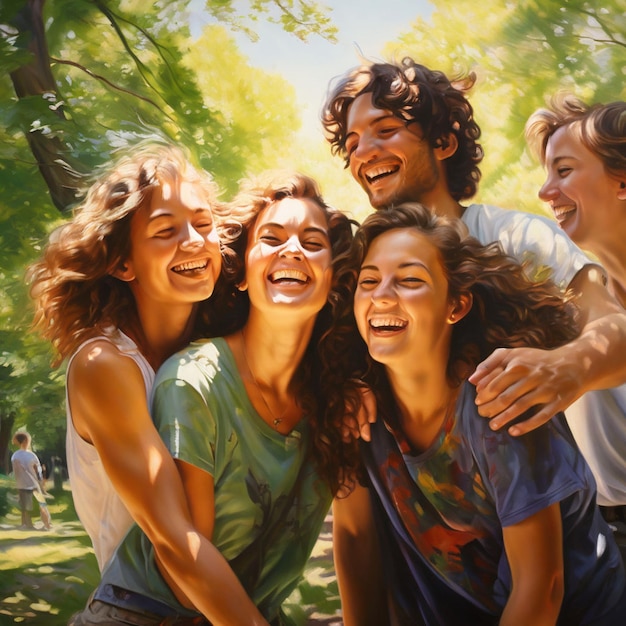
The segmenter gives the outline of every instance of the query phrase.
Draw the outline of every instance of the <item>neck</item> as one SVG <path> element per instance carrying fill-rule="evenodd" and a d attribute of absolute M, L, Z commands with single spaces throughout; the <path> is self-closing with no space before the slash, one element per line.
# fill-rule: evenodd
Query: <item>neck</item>
<path fill-rule="evenodd" d="M 140 350 L 154 369 L 158 369 L 169 356 L 189 343 L 195 317 L 195 309 L 192 304 L 180 308 L 172 307 L 159 311 L 154 309 L 147 311 L 141 309 L 138 311 L 139 321 L 138 328 L 122 328 L 137 344 Z"/>
<path fill-rule="evenodd" d="M 399 374 L 387 370 L 394 398 L 400 410 L 399 425 L 405 436 L 415 451 L 423 451 L 429 447 L 439 432 L 446 418 L 454 408 L 460 389 L 452 387 L 448 381 L 443 368 L 441 376 L 433 376 L 431 371 L 420 374 L 407 375 L 403 372 Z"/>
<path fill-rule="evenodd" d="M 465 208 L 456 201 L 450 194 L 447 187 L 443 190 L 435 187 L 431 193 L 425 193 L 421 199 L 421 203 L 429 208 L 432 213 L 438 216 L 452 218 L 460 218 L 464 212 Z"/>
<path fill-rule="evenodd" d="M 241 332 L 226 338 L 233 353 L 249 397 L 257 412 L 267 423 L 283 434 L 290 432 L 301 417 L 301 412 L 293 392 L 292 385 L 295 373 L 298 368 L 306 350 L 312 331 L 312 324 L 301 325 L 291 329 L 287 327 L 275 328 L 259 319 L 252 313 Z"/>

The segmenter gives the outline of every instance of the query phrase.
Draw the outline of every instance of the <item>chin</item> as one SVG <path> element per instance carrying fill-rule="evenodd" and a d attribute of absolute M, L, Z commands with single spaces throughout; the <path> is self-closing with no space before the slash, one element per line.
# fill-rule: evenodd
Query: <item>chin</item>
<path fill-rule="evenodd" d="M 384 198 L 378 197 L 374 197 L 370 196 L 369 200 L 372 207 L 377 210 L 382 210 L 388 208 L 392 204 L 392 200 Z"/>

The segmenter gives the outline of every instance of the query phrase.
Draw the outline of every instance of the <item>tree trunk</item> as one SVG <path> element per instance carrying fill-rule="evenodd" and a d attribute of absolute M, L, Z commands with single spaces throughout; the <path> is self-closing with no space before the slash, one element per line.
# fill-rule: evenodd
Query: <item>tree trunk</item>
<path fill-rule="evenodd" d="M 20 98 L 32 96 L 42 96 L 46 93 L 56 93 L 56 84 L 51 69 L 43 19 L 43 7 L 46 0 L 28 0 L 15 19 L 14 25 L 20 32 L 29 35 L 28 49 L 35 56 L 32 62 L 17 69 L 10 74 L 16 95 Z M 47 136 L 40 132 L 32 132 L 28 129 L 23 129 L 40 171 L 47 185 L 54 205 L 62 212 L 70 209 L 77 200 L 77 191 L 82 169 L 76 160 L 72 158 L 69 147 L 57 136 Z M 61 106 L 54 111 L 62 118 L 66 119 Z"/>
<path fill-rule="evenodd" d="M 10 447 L 12 438 L 15 419 L 15 412 L 6 413 L 0 412 L 0 473 L 7 475 L 10 473 L 11 469 L 10 461 L 11 451 Z"/>

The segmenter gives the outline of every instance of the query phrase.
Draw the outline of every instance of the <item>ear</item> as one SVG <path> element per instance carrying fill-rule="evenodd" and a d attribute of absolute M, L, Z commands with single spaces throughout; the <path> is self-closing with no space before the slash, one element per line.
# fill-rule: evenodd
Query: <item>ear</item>
<path fill-rule="evenodd" d="M 248 284 L 245 278 L 240 283 L 236 285 L 237 289 L 242 292 L 247 291 L 248 287 Z"/>
<path fill-rule="evenodd" d="M 458 139 L 454 133 L 449 133 L 441 138 L 447 140 L 447 147 L 439 147 L 434 149 L 435 156 L 438 160 L 442 161 L 454 155 L 458 148 Z"/>
<path fill-rule="evenodd" d="M 459 298 L 451 303 L 451 309 L 448 316 L 448 324 L 454 324 L 463 319 L 472 308 L 473 300 L 473 296 L 470 294 L 462 294 Z"/>
<path fill-rule="evenodd" d="M 626 200 L 626 179 L 620 181 L 618 191 L 618 196 L 617 194 L 618 199 L 622 200 Z"/>
<path fill-rule="evenodd" d="M 134 271 L 127 261 L 123 263 L 121 263 L 117 269 L 113 271 L 111 275 L 125 282 L 130 282 L 135 279 L 135 275 Z"/>

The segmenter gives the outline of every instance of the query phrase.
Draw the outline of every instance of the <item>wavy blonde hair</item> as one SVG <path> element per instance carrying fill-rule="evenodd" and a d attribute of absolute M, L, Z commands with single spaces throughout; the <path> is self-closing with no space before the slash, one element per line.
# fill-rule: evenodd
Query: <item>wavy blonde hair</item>
<path fill-rule="evenodd" d="M 544 165 L 547 144 L 551 136 L 562 127 L 567 126 L 582 144 L 602 161 L 607 172 L 615 178 L 621 178 L 626 172 L 626 101 L 617 101 L 606 104 L 599 103 L 588 105 L 572 94 L 560 91 L 551 98 L 549 107 L 536 110 L 529 118 L 525 127 L 525 136 L 530 149 Z"/>

